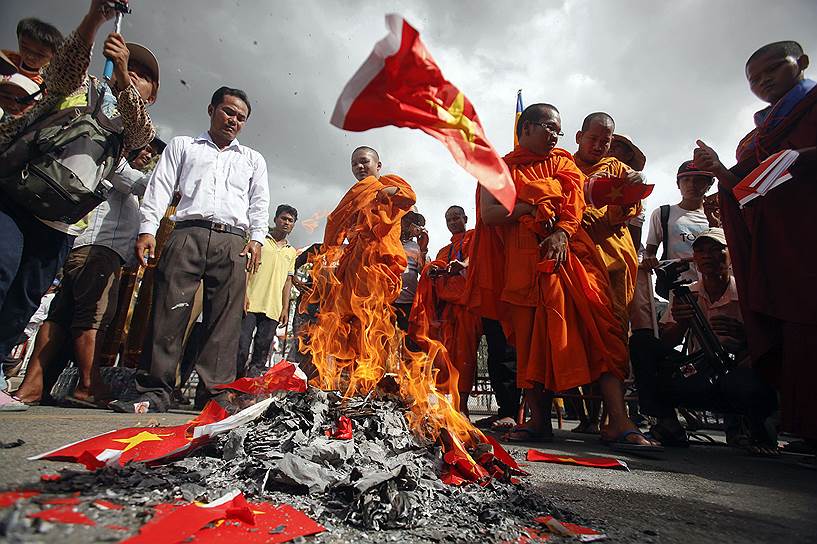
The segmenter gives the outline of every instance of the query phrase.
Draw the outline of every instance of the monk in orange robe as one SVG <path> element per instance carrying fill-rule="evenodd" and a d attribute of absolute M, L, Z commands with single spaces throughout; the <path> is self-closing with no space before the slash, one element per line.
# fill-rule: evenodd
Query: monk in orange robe
<path fill-rule="evenodd" d="M 474 284 L 479 306 L 489 294 L 484 279 L 493 276 L 493 292 L 499 302 L 496 309 L 517 350 L 517 376 L 519 387 L 524 388 L 532 417 L 525 425 L 516 427 L 506 438 L 513 441 L 546 441 L 552 439 L 550 412 L 553 391 L 561 391 L 599 380 L 610 418 L 609 424 L 602 432 L 602 438 L 622 446 L 654 450 L 660 448 L 643 436 L 627 416 L 624 403 L 622 381 L 629 374 L 621 321 L 613 314 L 608 271 L 592 240 L 581 224 L 585 207 L 583 196 L 584 177 L 568 151 L 554 147 L 561 132 L 561 120 L 557 108 L 547 104 L 533 104 L 522 113 L 517 124 L 518 146 L 504 158 L 511 171 L 517 191 L 517 202 L 510 215 L 486 189 L 479 194 L 479 220 L 485 227 L 478 223 L 472 259 L 499 260 L 502 269 L 492 268 Z M 501 248 L 501 254 L 485 254 L 485 249 Z"/>
<path fill-rule="evenodd" d="M 419 330 L 441 342 L 446 349 L 448 361 L 455 371 L 451 371 L 443 356 L 435 363 L 439 371 L 437 375 L 438 388 L 444 391 L 457 391 L 459 398 L 459 408 L 462 413 L 468 414 L 467 402 L 473 386 L 476 371 L 477 355 L 481 334 L 481 318 L 471 311 L 463 301 L 469 262 L 468 258 L 474 230 L 466 230 L 467 217 L 461 206 L 450 206 L 445 215 L 447 226 L 452 235 L 451 243 L 440 249 L 435 258 L 423 272 L 411 316 L 410 334 L 417 340 Z M 418 338 L 418 345 L 423 346 L 423 340 Z"/>
<path fill-rule="evenodd" d="M 597 208 L 585 201 L 586 206 L 582 219 L 582 226 L 591 237 L 607 269 L 610 280 L 610 292 L 614 316 L 621 322 L 622 343 L 628 344 L 629 316 L 629 307 L 634 295 L 638 268 L 638 257 L 626 222 L 638 215 L 642 210 L 640 202 L 629 206 L 609 205 Z M 630 183 L 643 183 L 643 177 L 615 157 L 607 157 L 615 130 L 615 123 L 611 116 L 601 111 L 589 115 L 584 119 L 581 129 L 576 135 L 577 150 L 574 157 L 577 166 L 587 178 L 600 177 L 626 178 Z M 580 432 L 598 433 L 599 402 L 590 400 L 587 418 L 583 417 L 575 431 Z M 596 387 L 582 388 L 597 394 Z M 626 365 L 626 360 L 621 363 Z"/>
<path fill-rule="evenodd" d="M 348 394 L 367 393 L 378 383 L 393 362 L 399 337 L 396 333 L 394 311 L 391 305 L 401 290 L 401 275 L 408 263 L 400 240 L 401 218 L 415 204 L 416 196 L 409 184 L 396 175 L 380 175 L 381 164 L 376 151 L 367 147 L 359 147 L 351 156 L 352 171 L 358 182 L 352 186 L 328 218 L 321 253 L 312 260 L 313 289 L 306 303 L 320 303 L 320 309 L 316 323 L 307 328 L 304 348 L 311 353 L 313 363 L 318 369 L 320 387 L 328 389 L 345 389 Z"/>

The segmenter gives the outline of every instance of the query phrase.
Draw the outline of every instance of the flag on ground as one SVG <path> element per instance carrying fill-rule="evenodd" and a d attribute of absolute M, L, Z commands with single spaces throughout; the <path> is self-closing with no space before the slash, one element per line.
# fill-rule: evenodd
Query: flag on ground
<path fill-rule="evenodd" d="M 629 468 L 625 462 L 619 459 L 604 457 L 577 457 L 566 455 L 559 455 L 551 454 L 537 450 L 529 449 L 527 453 L 526 459 L 531 462 L 546 462 L 560 464 L 568 464 L 588 467 L 617 469 L 629 471 Z"/>
<path fill-rule="evenodd" d="M 508 169 L 486 137 L 474 107 L 461 91 L 446 79 L 421 40 L 418 32 L 401 17 L 390 13 L 385 19 L 390 33 L 375 45 L 373 52 L 345 86 L 338 100 L 331 119 L 332 124 L 344 130 L 361 131 L 384 126 L 393 126 L 419 129 L 439 140 L 447 147 L 457 163 L 470 173 L 510 211 L 515 203 L 515 189 Z"/>

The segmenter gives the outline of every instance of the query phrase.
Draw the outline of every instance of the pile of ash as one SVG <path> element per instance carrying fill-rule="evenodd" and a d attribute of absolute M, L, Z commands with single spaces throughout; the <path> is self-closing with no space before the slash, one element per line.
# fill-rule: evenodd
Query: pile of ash
<path fill-rule="evenodd" d="M 418 439 L 408 426 L 403 405 L 399 400 L 383 398 L 342 399 L 338 394 L 310 388 L 306 393 L 278 393 L 263 417 L 218 437 L 213 443 L 188 457 L 155 468 L 133 463 L 123 468 L 108 467 L 94 472 L 64 471 L 60 480 L 41 482 L 38 489 L 47 494 L 79 493 L 82 497 L 101 498 L 128 506 L 116 513 L 115 523 L 135 531 L 152 515 L 150 505 L 175 499 L 211 501 L 234 489 L 240 489 L 248 499 L 288 504 L 302 510 L 329 530 L 309 540 L 316 542 L 354 542 L 365 540 L 412 542 L 505 542 L 515 540 L 536 516 L 551 514 L 565 520 L 576 519 L 573 514 L 555 508 L 551 500 L 525 482 L 514 483 L 492 480 L 486 485 L 447 486 L 439 480 L 442 458 L 439 446 Z M 353 421 L 353 438 L 344 440 L 328 437 L 341 415 Z M 30 534 L 37 530 L 18 512 L 16 528 L 5 525 L 6 534 Z M 64 526 L 54 526 L 51 531 L 61 531 Z"/>

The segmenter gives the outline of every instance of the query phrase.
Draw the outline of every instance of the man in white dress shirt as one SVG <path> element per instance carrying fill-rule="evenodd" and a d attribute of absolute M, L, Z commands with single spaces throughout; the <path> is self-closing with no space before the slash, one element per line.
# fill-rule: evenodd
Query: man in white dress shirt
<path fill-rule="evenodd" d="M 220 393 L 213 386 L 234 381 L 236 372 L 235 359 L 239 341 L 247 274 L 258 269 L 261 250 L 268 229 L 269 193 L 266 162 L 260 153 L 240 144 L 236 139 L 252 111 L 247 96 L 242 90 L 221 87 L 214 94 L 208 109 L 210 129 L 197 137 L 175 137 L 168 144 L 149 182 L 141 208 L 140 233 L 136 243 L 136 255 L 143 264 L 153 257 L 156 243 L 155 233 L 175 190 L 182 194 L 174 218 L 176 226 L 164 248 L 156 269 L 150 327 L 142 367 L 151 371 L 137 375 L 137 388 L 144 396 L 137 402 L 149 402 L 148 410 L 163 412 L 169 408 L 176 379 L 176 369 L 182 355 L 184 331 L 190 316 L 193 299 L 200 282 L 204 281 L 203 319 L 205 334 L 196 367 L 206 398 L 197 398 L 197 406 Z M 110 404 L 115 411 L 134 412 L 134 403 L 115 401 Z"/>

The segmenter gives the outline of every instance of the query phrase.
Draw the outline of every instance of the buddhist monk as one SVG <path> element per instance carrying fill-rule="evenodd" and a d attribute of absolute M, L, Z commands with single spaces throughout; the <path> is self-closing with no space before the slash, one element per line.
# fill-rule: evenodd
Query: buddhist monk
<path fill-rule="evenodd" d="M 609 412 L 609 425 L 602 430 L 602 438 L 620 447 L 655 451 L 660 448 L 643 436 L 625 414 L 622 382 L 628 371 L 621 321 L 613 313 L 607 269 L 592 240 L 581 224 L 585 208 L 583 189 L 584 177 L 570 153 L 555 146 L 562 130 L 559 111 L 550 104 L 534 104 L 524 110 L 517 125 L 518 145 L 504 159 L 509 167 L 517 190 L 517 201 L 510 215 L 486 189 L 479 193 L 479 220 L 487 229 L 478 232 L 472 257 L 499 261 L 500 268 L 487 271 L 494 279 L 493 290 L 499 301 L 498 313 L 516 348 L 518 385 L 526 390 L 526 400 L 531 411 L 531 420 L 509 432 L 507 438 L 512 441 L 547 441 L 553 438 L 550 417 L 553 391 L 562 391 L 598 380 Z M 485 297 L 485 281 L 480 281 L 481 298 Z M 485 254 L 484 248 L 502 253 L 494 255 Z"/>
<path fill-rule="evenodd" d="M 813 393 L 817 379 L 817 256 L 817 231 L 814 227 L 814 206 L 817 199 L 817 84 L 803 76 L 810 60 L 796 41 L 782 41 L 761 47 L 747 61 L 745 71 L 751 91 L 770 106 L 754 114 L 755 127 L 740 143 L 737 150 L 737 165 L 727 170 L 714 150 L 699 140 L 695 154 L 696 167 L 713 172 L 718 179 L 722 223 L 726 234 L 753 363 L 773 379 L 780 391 L 782 429 L 809 441 L 813 453 L 817 440 L 817 396 Z M 741 208 L 731 189 L 762 161 L 774 153 L 785 149 L 798 150 L 802 153 L 789 170 L 793 178 Z"/>
<path fill-rule="evenodd" d="M 400 240 L 401 218 L 414 205 L 416 197 L 410 185 L 396 175 L 380 175 L 381 163 L 377 152 L 369 147 L 358 147 L 351 156 L 352 173 L 358 181 L 349 190 L 328 218 L 321 252 L 312 262 L 313 289 L 307 302 L 321 304 L 317 322 L 307 327 L 308 344 L 304 347 L 311 353 L 313 363 L 318 369 L 321 388 L 345 389 L 348 394 L 367 393 L 379 382 L 392 360 L 395 352 L 392 348 L 396 340 L 395 315 L 392 306 L 401 289 L 401 275 L 407 264 L 406 255 Z"/>
<path fill-rule="evenodd" d="M 446 364 L 442 361 L 436 361 L 439 370 L 437 383 L 443 391 L 452 388 L 458 393 L 460 411 L 468 415 L 467 403 L 474 383 L 478 350 L 481 334 L 481 318 L 472 312 L 463 301 L 468 265 L 467 259 L 474 230 L 466 230 L 467 217 L 463 208 L 455 205 L 448 208 L 445 214 L 446 224 L 452 235 L 451 243 L 440 249 L 435 258 L 424 270 L 414 309 L 411 316 L 412 324 L 410 329 L 414 337 L 420 327 L 417 320 L 424 319 L 433 322 L 428 324 L 428 334 L 432 335 L 444 345 L 451 365 L 456 369 L 455 373 L 449 372 Z"/>
<path fill-rule="evenodd" d="M 621 322 L 622 343 L 627 344 L 629 324 L 629 306 L 634 294 L 637 275 L 638 257 L 627 225 L 629 220 L 638 216 L 641 211 L 641 202 L 629 206 L 609 205 L 599 208 L 586 203 L 581 225 L 593 241 L 607 269 L 610 280 L 610 292 L 614 316 Z M 615 124 L 609 113 L 597 112 L 589 115 L 584 119 L 581 129 L 576 134 L 577 151 L 574 156 L 576 164 L 587 178 L 603 177 L 626 178 L 629 183 L 644 183 L 641 174 L 631 169 L 618 159 L 607 155 L 614 138 Z M 599 403 L 591 400 L 588 407 L 588 417 L 582 419 L 575 431 L 598 433 Z M 589 386 L 586 390 L 598 394 L 597 389 Z M 627 365 L 628 353 L 620 364 Z"/>

